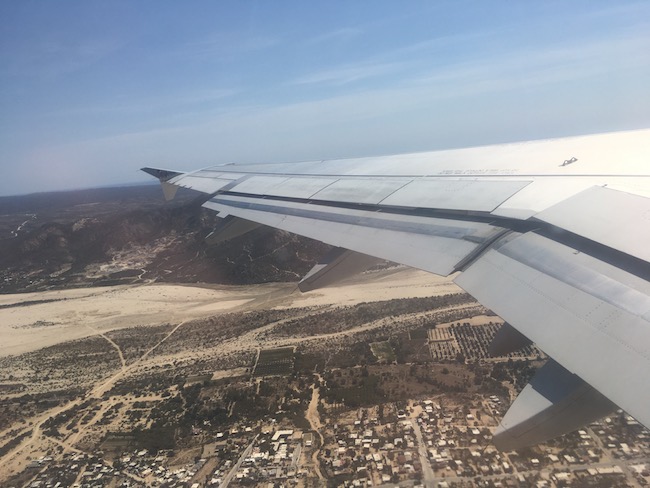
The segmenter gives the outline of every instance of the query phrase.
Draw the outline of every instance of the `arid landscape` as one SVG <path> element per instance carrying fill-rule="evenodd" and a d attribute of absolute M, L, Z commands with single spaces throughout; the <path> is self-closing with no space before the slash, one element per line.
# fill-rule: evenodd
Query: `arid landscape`
<path fill-rule="evenodd" d="M 208 246 L 204 239 L 214 228 L 218 220 L 214 213 L 201 208 L 204 199 L 191 192 L 180 192 L 173 202 L 165 203 L 158 185 L 140 186 L 42 194 L 14 197 L 0 197 L 0 245 L 1 293 L 40 291 L 64 288 L 158 282 L 177 283 L 195 283 L 248 284 L 295 281 L 310 269 L 316 259 L 329 248 L 323 244 L 266 228 L 258 229 L 239 239 L 236 245 L 226 243 L 216 246 Z"/>
<path fill-rule="evenodd" d="M 503 412 L 546 357 L 532 345 L 508 357 L 488 358 L 486 348 L 502 321 L 445 278 L 386 263 L 332 287 L 301 294 L 295 283 L 327 248 L 321 244 L 265 229 L 211 249 L 202 240 L 216 222 L 190 194 L 173 204 L 162 203 L 157 186 L 60 195 L 50 198 L 1 199 L 3 288 L 0 297 L 0 486 L 378 486 L 641 486 L 649 481 L 650 435 L 622 411 L 563 438 L 519 452 L 499 453 L 489 442 Z"/>

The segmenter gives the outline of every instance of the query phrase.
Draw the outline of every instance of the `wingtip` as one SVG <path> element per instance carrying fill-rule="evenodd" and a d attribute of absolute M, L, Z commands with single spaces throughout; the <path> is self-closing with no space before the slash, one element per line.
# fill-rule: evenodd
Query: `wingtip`
<path fill-rule="evenodd" d="M 183 174 L 184 173 L 172 170 L 163 169 L 148 167 L 144 167 L 140 170 L 157 178 L 162 182 L 167 181 L 176 176 Z"/>

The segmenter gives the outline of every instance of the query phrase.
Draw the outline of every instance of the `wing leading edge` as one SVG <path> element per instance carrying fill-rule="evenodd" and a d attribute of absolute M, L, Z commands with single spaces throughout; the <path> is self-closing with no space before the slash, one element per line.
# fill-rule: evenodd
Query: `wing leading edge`
<path fill-rule="evenodd" d="M 234 237 L 262 224 L 320 240 L 337 247 L 300 283 L 303 291 L 323 286 L 344 275 L 371 265 L 375 259 L 386 259 L 444 276 L 458 271 L 455 282 L 508 322 L 498 337 L 498 349 L 532 340 L 555 360 L 542 368 L 513 404 L 493 438 L 500 449 L 516 449 L 573 430 L 619 406 L 650 428 L 650 385 L 645 378 L 650 368 L 650 253 L 650 129 L 545 141 L 386 157 L 302 163 L 217 166 L 189 173 L 143 168 L 160 179 L 167 198 L 180 186 L 206 193 L 205 207 L 218 212 L 226 220 L 209 238 L 215 242 Z M 570 166 L 561 162 L 576 158 Z"/>

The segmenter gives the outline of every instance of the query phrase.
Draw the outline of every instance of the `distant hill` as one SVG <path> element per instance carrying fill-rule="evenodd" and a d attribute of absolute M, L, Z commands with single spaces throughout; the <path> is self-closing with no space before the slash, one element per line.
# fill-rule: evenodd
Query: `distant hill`
<path fill-rule="evenodd" d="M 159 186 L 138 186 L 94 189 L 0 198 L 0 293 L 31 291 L 74 286 L 91 286 L 152 281 L 239 284 L 296 280 L 308 271 L 318 257 L 329 249 L 325 244 L 266 228 L 261 228 L 234 241 L 213 247 L 206 246 L 204 238 L 214 227 L 218 220 L 215 213 L 202 208 L 203 197 L 191 192 L 181 192 L 174 202 L 164 202 Z"/>
<path fill-rule="evenodd" d="M 118 202 L 122 200 L 135 201 L 163 202 L 160 186 L 154 183 L 145 185 L 134 185 L 65 191 L 35 193 L 26 195 L 10 196 L 0 196 L 0 215 L 4 215 L 25 212 L 31 212 L 65 208 L 83 204 L 109 202 Z"/>

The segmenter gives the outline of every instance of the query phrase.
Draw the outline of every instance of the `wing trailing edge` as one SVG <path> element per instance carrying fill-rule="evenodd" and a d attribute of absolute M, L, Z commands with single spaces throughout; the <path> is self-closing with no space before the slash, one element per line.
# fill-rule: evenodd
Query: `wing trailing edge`
<path fill-rule="evenodd" d="M 558 436 L 571 432 L 616 410 L 617 406 L 588 384 L 551 359 L 536 374 L 529 384 L 524 388 L 501 421 L 493 436 L 493 443 L 499 449 L 505 451 L 515 450 L 519 448 L 540 443 Z"/>
<path fill-rule="evenodd" d="M 569 371 L 588 383 L 645 425 L 650 425 L 650 387 L 646 375 L 650 368 L 650 284 L 642 278 L 569 247 L 534 233 L 511 235 L 486 253 L 455 279 L 456 283 L 526 336 Z"/>

